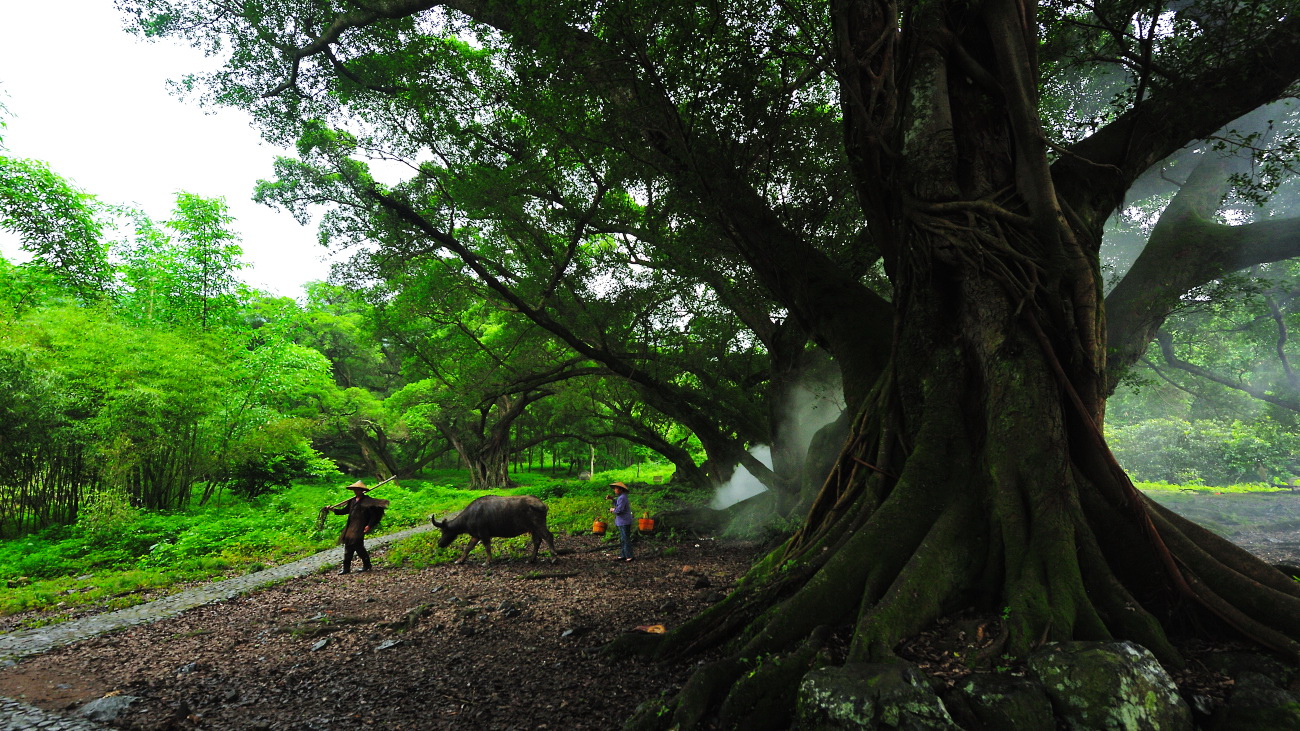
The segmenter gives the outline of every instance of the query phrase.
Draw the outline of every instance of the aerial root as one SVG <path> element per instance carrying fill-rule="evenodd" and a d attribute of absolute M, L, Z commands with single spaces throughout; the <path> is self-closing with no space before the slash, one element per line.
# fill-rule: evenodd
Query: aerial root
<path fill-rule="evenodd" d="M 1248 553 L 1228 552 L 1222 557 L 1210 554 L 1205 548 L 1182 531 L 1161 512 L 1153 512 L 1153 517 L 1171 548 L 1185 569 L 1184 574 L 1196 601 L 1246 637 L 1300 660 L 1300 644 L 1295 639 L 1300 633 L 1300 602 L 1285 576 Z M 1262 582 L 1245 572 L 1263 576 L 1269 583 Z M 1224 601 L 1223 596 L 1233 596 L 1232 602 Z"/>
<path fill-rule="evenodd" d="M 1078 554 L 1085 587 L 1101 626 L 1082 626 L 1076 633 L 1080 639 L 1108 640 L 1115 636 L 1130 639 L 1147 648 L 1166 666 L 1180 668 L 1184 661 L 1170 642 L 1158 619 L 1143 607 L 1117 578 L 1107 562 L 1094 533 L 1089 528 L 1085 524 L 1077 529 Z"/>
<path fill-rule="evenodd" d="M 752 663 L 751 668 L 739 678 L 727 693 L 719 711 L 718 718 L 722 726 L 746 729 L 748 731 L 780 730 L 789 728 L 800 680 L 816 663 L 819 654 L 831 633 L 830 628 L 824 625 L 815 629 L 801 646 L 792 652 L 746 659 Z"/>
<path fill-rule="evenodd" d="M 850 660 L 876 660 L 891 655 L 899 642 L 921 631 L 945 613 L 954 609 L 969 592 L 985 556 L 973 547 L 987 543 L 978 537 L 980 521 L 971 505 L 964 501 L 948 508 L 933 522 L 924 538 L 910 554 L 909 560 L 892 573 L 889 587 L 882 593 L 870 590 L 863 593 L 849 656 Z"/>
<path fill-rule="evenodd" d="M 1245 636 L 1290 658 L 1292 662 L 1300 662 L 1300 644 L 1290 637 L 1247 614 L 1230 602 L 1226 601 L 1196 577 L 1189 574 L 1188 579 L 1198 598 L 1208 610 L 1214 613 Z"/>

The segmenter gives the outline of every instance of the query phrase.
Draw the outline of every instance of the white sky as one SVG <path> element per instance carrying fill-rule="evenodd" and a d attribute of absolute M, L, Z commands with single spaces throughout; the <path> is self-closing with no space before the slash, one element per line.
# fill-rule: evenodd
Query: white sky
<path fill-rule="evenodd" d="M 2 134 L 7 155 L 45 161 L 56 173 L 105 202 L 137 205 L 156 221 L 170 217 L 178 190 L 209 197 L 224 196 L 236 221 L 247 266 L 239 275 L 250 285 L 286 296 L 298 297 L 305 282 L 327 278 L 329 267 L 325 249 L 316 243 L 314 228 L 299 226 L 290 215 L 250 201 L 256 180 L 271 177 L 273 157 L 286 153 L 261 142 L 243 113 L 228 108 L 209 114 L 168 94 L 165 81 L 211 65 L 199 51 L 170 42 L 142 42 L 125 32 L 111 0 L 67 0 L 39 2 L 0 1 L 0 101 L 10 110 Z M 0 254 L 16 260 L 16 238 L 0 239 Z"/>

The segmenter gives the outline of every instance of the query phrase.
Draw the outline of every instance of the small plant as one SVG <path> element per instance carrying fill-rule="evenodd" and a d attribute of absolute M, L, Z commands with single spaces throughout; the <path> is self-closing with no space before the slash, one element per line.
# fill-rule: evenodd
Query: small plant
<path fill-rule="evenodd" d="M 91 539 L 95 543 L 102 543 L 110 541 L 113 534 L 122 530 L 139 519 L 139 513 L 131 507 L 125 493 L 120 490 L 105 489 L 93 494 L 86 500 L 78 511 L 77 524 Z"/>

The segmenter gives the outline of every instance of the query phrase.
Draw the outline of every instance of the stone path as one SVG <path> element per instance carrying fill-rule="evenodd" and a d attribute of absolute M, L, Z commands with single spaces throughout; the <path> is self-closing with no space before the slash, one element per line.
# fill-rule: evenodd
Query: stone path
<path fill-rule="evenodd" d="M 107 727 L 90 721 L 60 716 L 11 699 L 0 697 L 0 731 L 106 731 Z"/>
<path fill-rule="evenodd" d="M 20 659 L 109 632 L 173 616 L 192 608 L 224 600 L 280 582 L 312 573 L 341 562 L 342 548 L 337 547 L 285 564 L 242 576 L 196 587 L 147 603 L 63 623 L 0 634 L 0 668 Z M 63 717 L 5 698 L 0 698 L 0 731 L 17 731 L 21 729 L 35 729 L 57 731 L 94 731 L 107 728 L 84 720 Z M 367 540 L 367 549 L 379 548 L 413 535 L 431 530 L 433 526 L 427 524 Z"/>

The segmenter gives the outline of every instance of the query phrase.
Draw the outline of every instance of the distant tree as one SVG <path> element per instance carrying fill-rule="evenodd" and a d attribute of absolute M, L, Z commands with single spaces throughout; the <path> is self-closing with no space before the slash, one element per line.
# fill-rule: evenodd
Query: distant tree
<path fill-rule="evenodd" d="M 234 275 L 243 265 L 240 259 L 242 253 L 226 203 L 221 198 L 206 198 L 182 191 L 176 198 L 176 206 L 170 219 L 158 225 L 142 212 L 130 211 L 134 232 L 133 241 L 121 247 L 122 269 L 127 290 L 123 295 L 124 307 L 139 318 L 177 325 L 189 324 L 201 330 L 211 329 L 220 323 L 228 323 L 239 305 L 238 284 Z"/>
<path fill-rule="evenodd" d="M 515 426 L 535 402 L 555 395 L 558 385 L 577 377 L 607 374 L 606 370 L 574 356 L 542 328 L 484 298 L 454 269 L 431 266 L 406 275 L 399 283 L 386 285 L 378 295 L 384 301 L 376 306 L 377 328 L 384 338 L 397 344 L 404 357 L 403 370 L 411 381 L 385 402 L 402 416 L 412 434 L 437 435 L 457 452 L 470 474 L 471 486 L 481 488 L 507 486 L 510 455 L 527 444 L 511 444 Z M 388 295 L 388 286 L 398 290 Z"/>
<path fill-rule="evenodd" d="M 301 309 L 295 309 L 290 331 L 296 342 L 313 348 L 329 359 L 335 381 L 341 388 L 361 387 L 371 391 L 382 397 L 401 387 L 400 356 L 376 331 L 375 308 L 365 297 L 365 293 L 355 288 L 315 281 L 306 285 L 306 297 Z"/>
<path fill-rule="evenodd" d="M 0 229 L 18 236 L 22 249 L 32 254 L 33 262 L 82 299 L 88 301 L 103 297 L 112 285 L 113 271 L 108 258 L 108 245 L 104 238 L 101 207 L 94 197 L 80 190 L 51 170 L 46 163 L 3 155 L 4 147 L 0 139 Z"/>
<path fill-rule="evenodd" d="M 336 390 L 329 376 L 329 363 L 318 351 L 293 343 L 281 333 L 261 331 L 255 343 L 242 348 L 232 348 L 220 405 L 208 422 L 205 442 L 211 452 L 211 466 L 203 476 L 206 487 L 202 499 L 206 502 L 218 489 L 227 488 L 248 498 L 290 485 L 291 479 L 335 471 L 311 446 L 311 438 L 318 434 L 322 403 L 328 402 Z"/>

